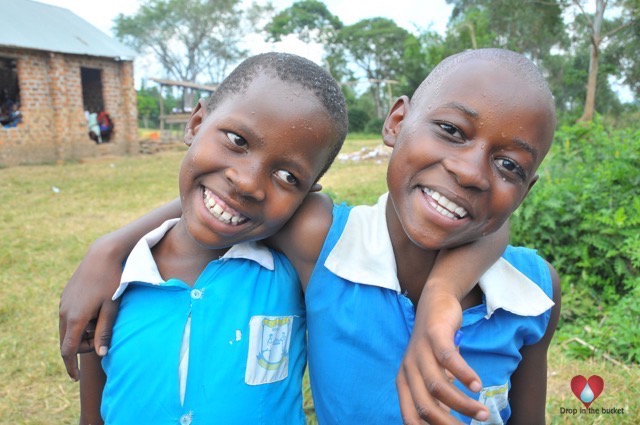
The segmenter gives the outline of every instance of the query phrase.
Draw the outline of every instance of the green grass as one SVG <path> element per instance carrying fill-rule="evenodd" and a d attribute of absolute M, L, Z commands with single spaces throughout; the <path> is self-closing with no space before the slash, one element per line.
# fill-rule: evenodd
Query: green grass
<path fill-rule="evenodd" d="M 59 295 L 90 243 L 97 237 L 122 225 L 177 196 L 177 174 L 182 156 L 182 152 L 173 151 L 149 156 L 112 158 L 59 165 L 30 166 L 0 169 L 0 215 L 2 224 L 0 237 L 0 424 L 66 424 L 78 422 L 78 385 L 67 378 L 59 353 L 57 314 Z M 552 424 L 593 423 L 640 424 L 639 393 L 640 371 L 637 366 L 625 368 L 602 360 L 578 361 L 568 358 L 559 347 L 553 347 L 550 355 L 548 417 Z M 334 195 L 337 200 L 355 203 L 373 203 L 385 187 L 385 162 L 361 161 L 353 163 L 337 162 L 323 180 L 325 190 Z M 605 391 L 594 404 L 603 407 L 624 407 L 627 415 L 614 417 L 567 417 L 559 414 L 560 407 L 579 407 L 580 403 L 570 391 L 569 382 L 575 374 L 591 375 L 598 374 L 605 380 Z M 364 146 L 377 146 L 378 139 L 360 139 L 347 141 L 344 151 L 353 152 Z"/>

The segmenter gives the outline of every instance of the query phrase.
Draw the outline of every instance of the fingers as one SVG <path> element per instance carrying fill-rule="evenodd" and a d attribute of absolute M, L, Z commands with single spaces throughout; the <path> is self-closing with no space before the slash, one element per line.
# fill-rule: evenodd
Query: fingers
<path fill-rule="evenodd" d="M 442 405 L 467 416 L 480 420 L 488 416 L 488 412 L 482 404 L 460 391 L 453 383 L 453 379 L 444 368 L 444 364 L 456 364 L 452 356 L 459 357 L 464 367 L 468 367 L 455 348 L 452 337 L 446 337 L 450 344 L 444 343 L 440 344 L 450 350 L 432 350 L 428 348 L 427 339 L 417 339 L 410 342 L 402 362 L 398 377 L 397 383 L 403 416 L 411 423 L 416 423 L 416 416 L 433 424 L 446 423 L 459 423 L 452 420 L 451 416 L 443 413 Z M 471 375 L 476 376 L 472 370 Z"/>
<path fill-rule="evenodd" d="M 409 371 L 402 371 L 398 375 L 396 382 L 403 421 L 403 424 L 407 425 L 422 424 L 427 423 L 433 425 L 440 425 L 461 424 L 454 417 L 449 414 L 449 408 L 444 406 L 431 396 L 424 385 L 410 385 L 408 379 L 415 375 Z"/>
<path fill-rule="evenodd" d="M 106 355 L 110 345 L 114 322 L 118 312 L 119 306 L 119 301 L 112 301 L 110 300 L 103 303 L 97 322 L 95 330 L 95 336 L 94 345 L 96 349 L 96 353 L 101 357 Z"/>
<path fill-rule="evenodd" d="M 479 392 L 482 387 L 481 381 L 479 377 L 470 366 L 466 362 L 459 353 L 453 339 L 449 336 L 449 332 L 444 329 L 438 330 L 434 328 L 431 340 L 433 346 L 433 350 L 440 365 L 449 372 L 463 384 L 473 392 Z M 438 331 L 443 334 L 438 336 Z M 455 335 L 458 339 L 460 334 Z"/>
<path fill-rule="evenodd" d="M 60 353 L 66 368 L 67 373 L 72 380 L 78 381 L 80 377 L 77 354 L 81 344 L 81 336 L 84 330 L 84 326 L 75 321 L 69 320 L 64 320 L 62 313 L 59 320 L 60 346 Z"/>

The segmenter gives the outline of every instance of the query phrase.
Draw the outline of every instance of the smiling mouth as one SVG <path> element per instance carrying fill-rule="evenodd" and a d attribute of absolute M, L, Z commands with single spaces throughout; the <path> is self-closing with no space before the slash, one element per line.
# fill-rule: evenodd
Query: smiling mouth
<path fill-rule="evenodd" d="M 208 188 L 204 188 L 203 195 L 204 202 L 211 214 L 222 223 L 230 225 L 239 225 L 248 221 L 248 218 L 229 207 L 219 198 L 212 193 Z"/>
<path fill-rule="evenodd" d="M 422 192 L 433 199 L 437 204 L 435 207 L 436 211 L 445 216 L 454 219 L 460 219 L 468 215 L 468 212 L 462 207 L 453 202 L 448 199 L 443 195 L 438 192 L 431 189 L 425 188 L 421 188 Z"/>

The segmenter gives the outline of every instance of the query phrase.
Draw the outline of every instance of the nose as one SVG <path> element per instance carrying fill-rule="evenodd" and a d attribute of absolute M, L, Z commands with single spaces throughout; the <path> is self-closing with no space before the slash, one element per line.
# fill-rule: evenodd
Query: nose
<path fill-rule="evenodd" d="M 242 196 L 259 202 L 265 200 L 265 192 L 259 176 L 258 170 L 253 169 L 249 167 L 238 168 L 230 167 L 225 170 L 225 176 L 232 185 L 237 193 Z"/>
<path fill-rule="evenodd" d="M 491 173 L 489 156 L 482 145 L 478 145 L 457 151 L 455 155 L 450 156 L 443 161 L 444 166 L 449 173 L 453 175 L 459 185 L 466 188 L 470 188 L 482 191 L 488 190 L 490 186 L 490 182 L 489 178 Z"/>

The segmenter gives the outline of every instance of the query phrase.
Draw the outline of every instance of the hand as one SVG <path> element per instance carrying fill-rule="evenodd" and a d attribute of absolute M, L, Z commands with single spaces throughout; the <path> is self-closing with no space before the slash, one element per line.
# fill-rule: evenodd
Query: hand
<path fill-rule="evenodd" d="M 423 420 L 432 425 L 460 423 L 448 413 L 450 408 L 470 417 L 485 421 L 489 416 L 488 410 L 480 403 L 468 397 L 453 385 L 452 375 L 474 392 L 480 391 L 481 385 L 479 377 L 466 363 L 458 352 L 454 344 L 454 334 L 461 324 L 462 312 L 459 301 L 452 295 L 433 289 L 426 297 L 424 293 L 421 298 L 411 339 L 404 356 L 396 382 L 404 424 L 421 424 Z"/>
<path fill-rule="evenodd" d="M 113 323 L 117 314 L 119 302 L 110 300 L 119 284 L 122 268 L 122 261 L 113 254 L 104 243 L 99 241 L 95 242 L 74 273 L 62 292 L 59 308 L 59 324 L 60 350 L 67 372 L 71 379 L 76 381 L 80 378 L 77 354 L 91 351 L 95 346 L 98 355 L 105 356 L 110 342 Z"/>

